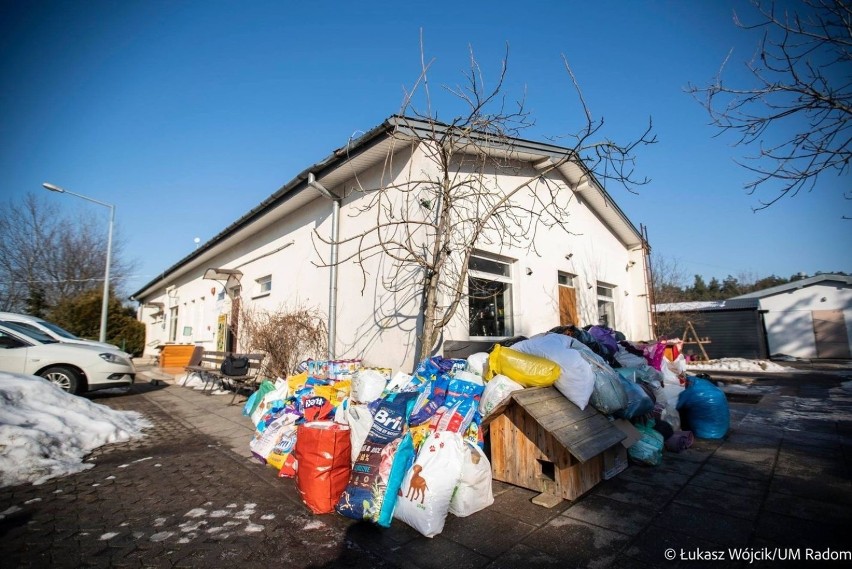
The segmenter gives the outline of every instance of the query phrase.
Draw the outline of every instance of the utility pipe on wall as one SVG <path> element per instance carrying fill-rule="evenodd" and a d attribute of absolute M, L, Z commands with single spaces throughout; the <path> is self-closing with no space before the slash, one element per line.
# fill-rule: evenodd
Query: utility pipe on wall
<path fill-rule="evenodd" d="M 313 188 L 332 201 L 332 229 L 330 253 L 329 307 L 328 340 L 328 360 L 335 360 L 336 328 L 336 321 L 338 266 L 338 250 L 339 228 L 340 204 L 341 200 L 333 195 L 320 183 L 316 179 L 313 173 L 308 173 L 308 185 Z"/>

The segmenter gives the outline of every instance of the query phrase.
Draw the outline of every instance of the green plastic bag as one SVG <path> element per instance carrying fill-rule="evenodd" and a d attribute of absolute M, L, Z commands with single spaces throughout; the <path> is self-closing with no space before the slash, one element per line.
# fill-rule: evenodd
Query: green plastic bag
<path fill-rule="evenodd" d="M 258 406 L 266 394 L 274 390 L 274 385 L 271 381 L 263 380 L 257 390 L 249 397 L 244 406 L 242 413 L 245 416 L 251 417 Z"/>
<path fill-rule="evenodd" d="M 634 425 L 641 434 L 641 438 L 628 449 L 628 456 L 635 462 L 651 466 L 659 466 L 662 462 L 662 452 L 664 445 L 664 440 L 662 435 L 653 428 L 653 421 L 646 424 L 638 424 Z"/>

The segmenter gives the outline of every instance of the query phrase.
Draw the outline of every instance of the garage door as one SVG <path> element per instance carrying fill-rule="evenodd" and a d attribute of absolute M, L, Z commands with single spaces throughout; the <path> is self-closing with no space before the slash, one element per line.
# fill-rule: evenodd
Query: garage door
<path fill-rule="evenodd" d="M 828 310 L 826 311 L 812 311 L 814 332 L 816 341 L 817 358 L 831 358 L 850 359 L 849 341 L 842 311 L 838 310 Z"/>

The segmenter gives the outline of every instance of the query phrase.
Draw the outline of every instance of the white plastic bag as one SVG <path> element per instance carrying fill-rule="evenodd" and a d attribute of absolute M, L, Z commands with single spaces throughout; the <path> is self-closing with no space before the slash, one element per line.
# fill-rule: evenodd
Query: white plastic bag
<path fill-rule="evenodd" d="M 484 390 L 479 403 L 479 409 L 480 413 L 483 418 L 492 413 L 492 411 L 509 398 L 512 392 L 523 389 L 523 386 L 503 375 L 498 374 L 486 383 Z"/>
<path fill-rule="evenodd" d="M 465 441 L 464 450 L 464 461 L 460 480 L 451 499 L 449 511 L 459 517 L 464 517 L 477 512 L 493 504 L 494 500 L 492 489 L 492 479 L 491 466 L 485 454 L 478 446 Z"/>
<path fill-rule="evenodd" d="M 677 358 L 669 364 L 669 369 L 677 375 L 682 375 L 686 373 L 687 369 L 686 362 L 685 358 L 683 354 L 679 354 Z"/>
<path fill-rule="evenodd" d="M 485 352 L 471 354 L 467 359 L 467 370 L 480 376 L 484 376 L 484 368 L 488 361 L 489 354 Z"/>
<path fill-rule="evenodd" d="M 400 489 L 400 494 L 393 517 L 406 523 L 427 537 L 433 537 L 442 531 L 454 491 L 461 477 L 464 460 L 464 444 L 460 433 L 438 431 L 430 434 L 424 442 L 413 465 L 406 474 Z"/>
<path fill-rule="evenodd" d="M 562 372 L 553 385 L 567 398 L 582 410 L 587 406 L 595 386 L 595 378 L 592 368 L 580 352 L 585 346 L 581 348 L 576 344 L 582 344 L 565 335 L 554 333 L 538 336 L 514 344 L 511 348 L 524 353 L 545 358 L 558 364 Z"/>
<path fill-rule="evenodd" d="M 334 420 L 335 422 L 348 425 L 349 429 L 351 444 L 351 462 L 354 464 L 373 424 L 373 415 L 371 414 L 367 404 L 359 404 L 353 403 L 350 399 L 346 399 L 336 408 Z"/>
<path fill-rule="evenodd" d="M 665 403 L 665 407 L 660 418 L 670 424 L 675 431 L 681 430 L 680 414 L 677 409 L 677 404 L 680 394 L 686 389 L 677 382 L 672 383 L 666 382 L 663 388 L 664 396 L 664 401 L 658 401 L 658 403 Z"/>
<path fill-rule="evenodd" d="M 387 384 L 387 382 L 382 374 L 374 370 L 361 370 L 352 378 L 351 389 L 351 399 L 358 403 L 368 403 L 380 398 Z"/>

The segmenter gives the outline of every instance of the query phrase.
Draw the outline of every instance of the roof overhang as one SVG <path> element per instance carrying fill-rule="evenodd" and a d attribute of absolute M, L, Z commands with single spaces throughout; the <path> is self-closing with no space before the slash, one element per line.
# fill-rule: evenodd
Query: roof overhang
<path fill-rule="evenodd" d="M 352 140 L 319 162 L 306 169 L 257 206 L 194 251 L 177 262 L 132 295 L 131 299 L 145 298 L 192 271 L 198 271 L 232 246 L 253 234 L 279 221 L 288 215 L 322 196 L 321 192 L 307 182 L 311 173 L 321 185 L 329 189 L 340 187 L 355 175 L 387 159 L 388 153 L 396 153 L 438 132 L 446 131 L 446 125 L 395 115 L 360 137 Z M 469 139 L 453 135 L 453 143 L 457 148 L 480 152 L 485 149 L 490 155 L 531 162 L 541 171 L 553 165 L 575 193 L 582 197 L 586 205 L 620 240 L 628 249 L 634 249 L 644 244 L 641 235 L 604 189 L 571 150 L 563 147 L 514 138 L 507 142 L 505 138 L 470 132 Z"/>

